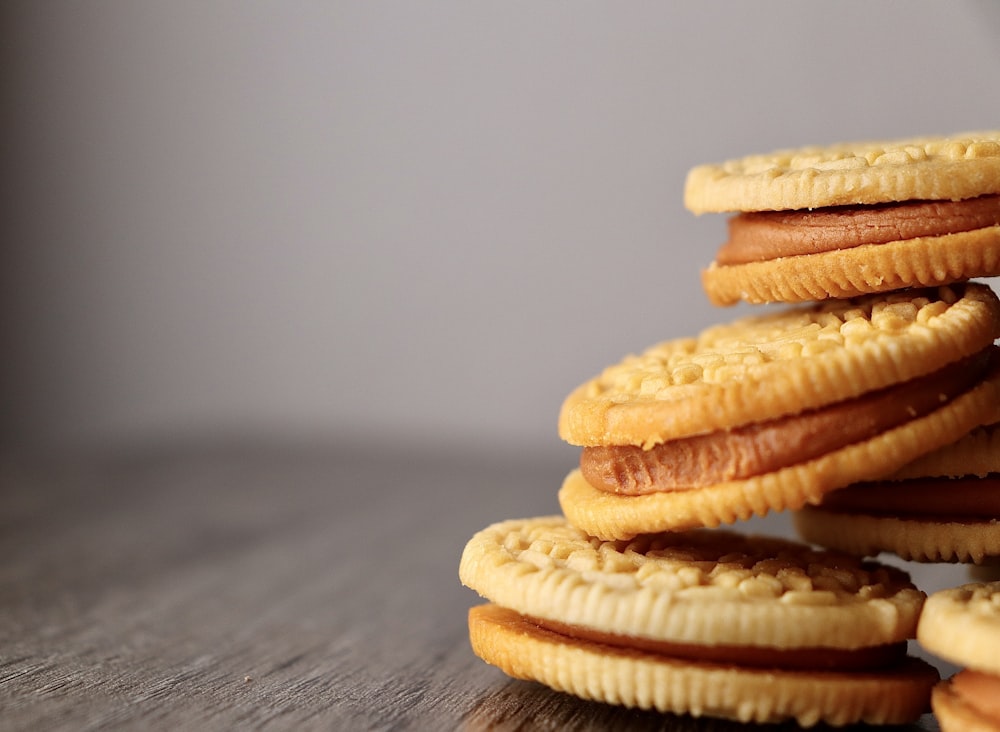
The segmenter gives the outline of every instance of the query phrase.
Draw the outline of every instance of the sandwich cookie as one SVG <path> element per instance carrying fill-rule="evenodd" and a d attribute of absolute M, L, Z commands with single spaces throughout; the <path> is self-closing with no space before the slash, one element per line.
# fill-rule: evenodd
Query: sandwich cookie
<path fill-rule="evenodd" d="M 801 725 L 867 723 L 896 724 L 915 720 L 925 709 L 939 673 L 930 665 L 906 655 L 906 639 L 913 636 L 924 596 L 900 570 L 772 537 L 749 537 L 723 530 L 645 535 L 627 543 L 596 540 L 557 516 L 497 523 L 476 534 L 465 547 L 460 564 L 460 580 L 491 602 L 469 611 L 470 638 L 474 653 L 511 676 L 536 682 L 586 699 L 665 712 L 760 722 L 794 720 Z"/>
<path fill-rule="evenodd" d="M 636 356 L 630 356 L 574 390 L 563 403 L 559 419 L 559 435 L 582 448 L 580 466 L 567 477 L 558 497 L 570 522 L 602 539 L 626 539 L 642 533 L 716 526 L 776 510 L 795 509 L 821 500 L 829 491 L 893 473 L 925 453 L 955 441 L 993 417 L 1000 384 L 993 341 L 1000 333 L 1000 302 L 989 287 L 972 283 L 929 290 L 882 294 L 797 307 L 706 329 L 699 337 L 661 343 Z"/>
<path fill-rule="evenodd" d="M 886 551 L 912 561 L 988 563 L 1000 556 L 1000 424 L 993 424 L 974 431 L 957 442 L 921 458 L 886 480 L 855 485 L 828 494 L 818 506 L 807 506 L 795 514 L 794 521 L 799 535 L 810 542 L 864 556 Z"/>
<path fill-rule="evenodd" d="M 924 648 L 943 659 L 965 667 L 950 679 L 937 685 L 932 692 L 933 711 L 943 732 L 997 732 L 1000 728 L 1000 582 L 969 584 L 935 593 L 927 599 L 918 627 L 918 640 Z"/>
<path fill-rule="evenodd" d="M 719 306 L 740 302 L 794 302 L 938 285 L 1000 273 L 1000 130 L 941 137 L 924 137 L 784 150 L 691 169 L 686 179 L 685 204 L 693 213 L 731 212 L 729 237 L 701 278 L 710 300 Z"/>

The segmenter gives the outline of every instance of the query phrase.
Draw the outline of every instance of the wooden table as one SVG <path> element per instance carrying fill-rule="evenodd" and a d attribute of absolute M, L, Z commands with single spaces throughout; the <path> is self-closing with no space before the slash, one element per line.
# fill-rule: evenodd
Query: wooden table
<path fill-rule="evenodd" d="M 575 457 L 573 452 L 529 459 L 518 455 L 447 454 L 444 450 L 385 454 L 367 448 L 246 444 L 149 451 L 110 458 L 81 457 L 45 460 L 6 456 L 0 470 L 0 730 L 206 729 L 467 729 L 533 729 L 742 730 L 742 725 L 631 711 L 583 701 L 509 678 L 475 658 L 468 647 L 464 615 L 478 597 L 457 582 L 457 564 L 464 542 L 477 530 L 497 520 L 557 512 L 556 488 Z M 751 529 L 785 533 L 788 522 L 781 516 L 757 521 Z M 920 727 L 934 729 L 928 716 Z"/>

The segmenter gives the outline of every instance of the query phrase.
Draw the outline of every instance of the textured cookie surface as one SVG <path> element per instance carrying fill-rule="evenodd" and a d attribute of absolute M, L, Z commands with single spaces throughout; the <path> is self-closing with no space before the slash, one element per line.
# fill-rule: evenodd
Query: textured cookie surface
<path fill-rule="evenodd" d="M 953 663 L 991 674 L 1000 674 L 1000 582 L 972 583 L 934 593 L 928 598 L 919 622 L 917 636 L 921 645 L 932 653 Z"/>
<path fill-rule="evenodd" d="M 724 429 L 795 413 L 846 399 L 933 372 L 948 363 L 981 350 L 1000 335 L 1000 305 L 994 292 L 984 285 L 969 284 L 932 290 L 895 293 L 802 306 L 709 328 L 698 337 L 664 342 L 609 368 L 571 393 L 562 405 L 559 421 L 560 436 L 570 443 L 585 446 L 608 445 L 640 445 L 647 448 L 667 440 Z"/>
<path fill-rule="evenodd" d="M 912 636 L 923 597 L 904 574 L 891 568 L 866 564 L 845 555 L 814 550 L 802 544 L 765 537 L 748 537 L 721 530 L 639 537 L 633 542 L 602 542 L 569 525 L 561 516 L 501 522 L 476 534 L 465 547 L 460 566 L 460 580 L 496 604 L 528 616 L 617 635 L 692 644 L 744 646 L 781 649 L 808 648 L 854 649 L 897 642 Z"/>
<path fill-rule="evenodd" d="M 779 302 L 793 303 L 832 298 L 842 298 L 914 287 L 931 287 L 981 277 L 996 276 L 1000 271 L 1000 227 L 993 227 L 932 237 L 922 237 L 881 244 L 725 266 L 714 263 L 701 272 L 703 288 L 713 304 L 727 306 L 742 301 L 757 304 Z"/>
<path fill-rule="evenodd" d="M 664 656 L 582 641 L 544 630 L 511 611 L 492 605 L 474 607 L 469 615 L 470 638 L 475 654 L 513 677 L 540 682 L 556 690 L 607 703 L 675 713 L 735 719 L 744 722 L 774 722 L 794 718 L 802 727 L 824 722 L 835 725 L 866 722 L 878 725 L 915 721 L 924 710 L 938 674 L 931 666 L 912 658 L 896 669 L 867 673 L 804 672 L 749 670 L 730 665 L 677 661 Z"/>
<path fill-rule="evenodd" d="M 563 512 L 571 522 L 595 536 L 607 539 L 626 539 L 642 533 L 715 526 L 764 515 L 770 511 L 797 510 L 808 504 L 818 504 L 826 493 L 855 483 L 876 479 L 898 470 L 925 453 L 952 442 L 992 418 L 1000 393 L 1000 377 L 994 376 L 929 415 L 911 421 L 863 442 L 854 444 L 812 460 L 759 476 L 681 491 L 667 491 L 635 496 L 623 496 L 593 488 L 576 469 L 569 474 L 558 494 Z"/>
<path fill-rule="evenodd" d="M 783 210 L 915 200 L 958 200 L 1000 191 L 1000 131 L 959 133 L 946 137 L 916 137 L 897 140 L 857 142 L 782 150 L 693 168 L 688 174 L 685 187 L 685 206 L 694 213 Z"/>
<path fill-rule="evenodd" d="M 994 418 L 990 418 L 987 425 L 977 428 L 961 439 L 917 459 L 889 477 L 890 480 L 902 480 L 911 478 L 976 476 L 983 477 L 992 473 L 1000 473 L 1000 413 Z M 1000 411 L 1000 403 L 995 406 Z"/>

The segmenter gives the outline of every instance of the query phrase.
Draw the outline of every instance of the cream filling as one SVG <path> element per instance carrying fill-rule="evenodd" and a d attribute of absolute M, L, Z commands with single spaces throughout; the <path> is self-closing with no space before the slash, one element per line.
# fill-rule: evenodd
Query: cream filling
<path fill-rule="evenodd" d="M 568 638 L 661 655 L 675 659 L 707 663 L 787 670 L 850 671 L 872 670 L 896 665 L 906 657 L 906 641 L 856 649 L 847 649 L 820 647 L 781 649 L 757 646 L 713 645 L 682 643 L 609 633 L 539 618 L 527 617 L 528 621 L 543 629 Z"/>
<path fill-rule="evenodd" d="M 731 265 L 852 248 L 858 246 L 964 232 L 1000 224 L 1000 196 L 989 195 L 960 201 L 910 201 L 901 203 L 834 207 L 809 210 L 742 213 L 729 219 L 729 240 L 717 251 L 716 264 Z"/>

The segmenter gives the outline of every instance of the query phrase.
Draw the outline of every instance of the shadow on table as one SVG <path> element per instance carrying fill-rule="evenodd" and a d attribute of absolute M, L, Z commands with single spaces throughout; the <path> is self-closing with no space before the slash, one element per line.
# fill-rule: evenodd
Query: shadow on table
<path fill-rule="evenodd" d="M 802 729 L 794 723 L 757 725 L 716 719 L 693 717 L 632 709 L 582 700 L 567 694 L 557 693 L 533 682 L 511 681 L 500 688 L 484 696 L 465 716 L 459 729 L 468 732 L 483 730 L 517 730 L 521 732 L 531 732 L 537 730 L 569 730 L 580 731 L 617 729 L 644 732 L 785 732 Z M 875 727 L 860 725 L 848 728 L 836 728 L 821 726 L 810 728 L 817 731 L 840 730 L 895 730 L 902 732 L 938 730 L 937 724 L 931 715 L 925 715 L 918 725 L 891 727 Z"/>

